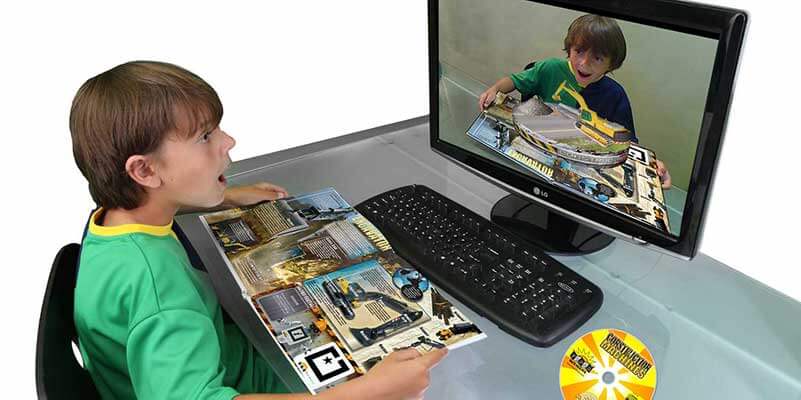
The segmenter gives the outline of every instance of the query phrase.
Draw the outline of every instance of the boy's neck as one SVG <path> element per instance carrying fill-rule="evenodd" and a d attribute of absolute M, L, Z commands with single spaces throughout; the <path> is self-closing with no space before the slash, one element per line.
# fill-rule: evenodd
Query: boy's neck
<path fill-rule="evenodd" d="M 157 226 L 163 226 L 171 223 L 179 208 L 173 205 L 161 204 L 152 200 L 146 200 L 144 204 L 136 208 L 128 210 L 121 208 L 116 208 L 107 210 L 103 219 L 103 226 L 114 226 L 128 224 L 137 224 Z"/>

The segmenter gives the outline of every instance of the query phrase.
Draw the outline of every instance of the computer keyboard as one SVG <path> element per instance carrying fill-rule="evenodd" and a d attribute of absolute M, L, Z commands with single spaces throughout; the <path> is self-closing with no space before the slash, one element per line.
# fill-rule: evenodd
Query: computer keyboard
<path fill-rule="evenodd" d="M 415 266 L 429 279 L 481 315 L 497 324 L 500 328 L 535 346 L 548 347 L 574 331 L 599 309 L 603 300 L 602 291 L 598 287 L 532 245 L 464 207 L 425 186 L 412 185 L 391 190 L 373 197 L 357 205 L 356 209 L 382 232 L 397 253 Z"/>

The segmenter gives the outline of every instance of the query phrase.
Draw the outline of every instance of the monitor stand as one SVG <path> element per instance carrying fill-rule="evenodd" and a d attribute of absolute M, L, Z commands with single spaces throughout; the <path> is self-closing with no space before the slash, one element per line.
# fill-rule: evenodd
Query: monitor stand
<path fill-rule="evenodd" d="M 496 202 L 491 211 L 491 221 L 540 247 L 548 253 L 562 255 L 581 255 L 595 252 L 608 246 L 614 239 L 613 237 L 567 218 L 540 205 L 515 195 L 509 195 Z"/>

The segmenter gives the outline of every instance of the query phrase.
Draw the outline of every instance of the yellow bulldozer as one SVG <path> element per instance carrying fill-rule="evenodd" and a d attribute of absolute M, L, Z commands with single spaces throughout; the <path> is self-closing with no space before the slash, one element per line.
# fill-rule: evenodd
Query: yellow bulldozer
<path fill-rule="evenodd" d="M 597 113 L 589 108 L 581 95 L 570 87 L 566 85 L 566 81 L 563 81 L 551 98 L 556 101 L 561 101 L 560 95 L 563 91 L 568 93 L 579 105 L 579 118 L 577 126 L 582 132 L 594 140 L 605 146 L 615 143 L 619 144 L 629 142 L 633 136 L 631 132 L 623 126 L 605 119 L 597 115 Z"/>

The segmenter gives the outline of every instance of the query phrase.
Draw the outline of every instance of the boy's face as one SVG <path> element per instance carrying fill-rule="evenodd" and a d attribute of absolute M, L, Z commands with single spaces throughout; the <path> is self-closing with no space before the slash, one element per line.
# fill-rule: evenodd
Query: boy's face
<path fill-rule="evenodd" d="M 170 202 L 180 207 L 211 207 L 219 205 L 223 200 L 226 183 L 223 173 L 231 162 L 228 152 L 235 144 L 234 139 L 217 126 L 203 128 L 187 139 L 174 134 L 167 138 L 157 151 L 156 164 L 156 171 L 162 183 L 159 192 Z"/>
<path fill-rule="evenodd" d="M 599 80 L 609 71 L 610 65 L 610 61 L 609 57 L 598 54 L 588 49 L 583 49 L 577 46 L 570 47 L 568 58 L 573 68 L 574 74 L 578 83 L 584 87 Z"/>

